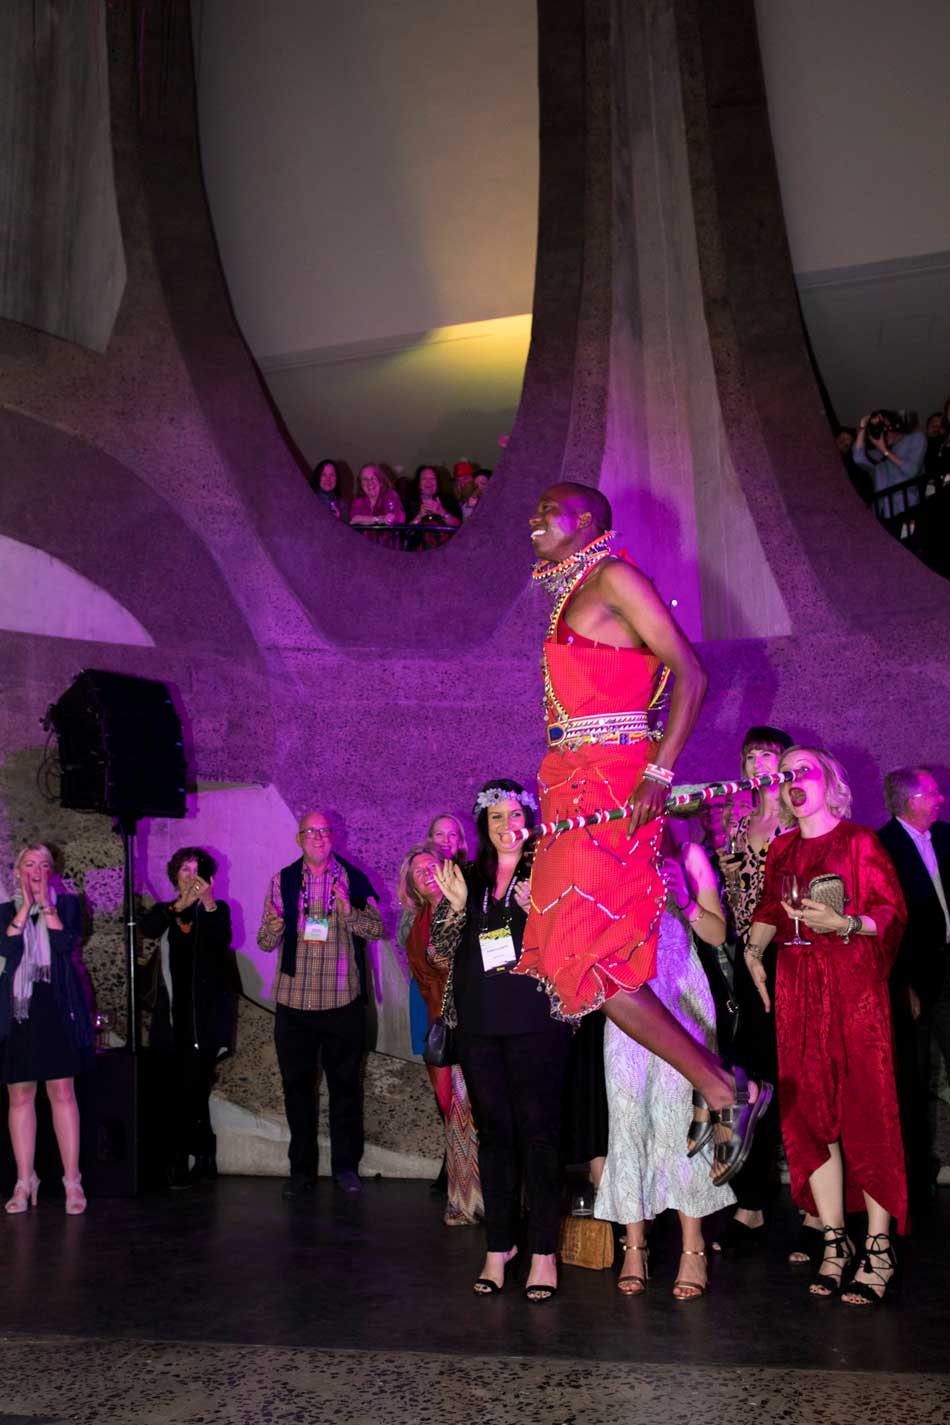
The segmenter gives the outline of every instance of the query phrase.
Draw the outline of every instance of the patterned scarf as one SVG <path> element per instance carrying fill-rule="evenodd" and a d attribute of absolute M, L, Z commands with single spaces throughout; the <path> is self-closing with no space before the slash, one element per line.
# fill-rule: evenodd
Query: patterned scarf
<path fill-rule="evenodd" d="M 51 955 L 49 935 L 45 921 L 37 906 L 33 906 L 25 923 L 23 933 L 23 953 L 15 974 L 13 984 L 13 1007 L 15 1020 L 21 1022 L 28 1019 L 33 986 L 37 982 L 51 982 Z M 22 892 L 18 889 L 14 899 L 17 911 L 23 902 Z M 57 898 L 54 888 L 49 888 L 49 903 L 55 906 Z"/>

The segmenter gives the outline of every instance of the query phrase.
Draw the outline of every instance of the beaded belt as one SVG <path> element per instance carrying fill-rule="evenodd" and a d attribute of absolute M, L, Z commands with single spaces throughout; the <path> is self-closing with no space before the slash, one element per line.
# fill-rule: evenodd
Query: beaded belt
<path fill-rule="evenodd" d="M 549 724 L 546 731 L 547 742 L 550 747 L 566 746 L 571 748 L 590 744 L 612 744 L 627 745 L 648 738 L 657 739 L 661 734 L 650 729 L 647 711 L 638 710 L 625 712 L 609 713 L 588 717 L 572 718 Z"/>

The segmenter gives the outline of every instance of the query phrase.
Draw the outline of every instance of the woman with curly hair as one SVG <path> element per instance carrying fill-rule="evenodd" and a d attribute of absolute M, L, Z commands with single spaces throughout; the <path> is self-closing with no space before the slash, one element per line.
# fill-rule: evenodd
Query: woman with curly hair
<path fill-rule="evenodd" d="M 897 1264 L 890 1239 L 891 1219 L 903 1232 L 907 1210 L 906 1182 L 895 1083 L 888 978 L 906 922 L 906 910 L 894 867 L 874 833 L 848 820 L 852 800 L 846 774 L 839 762 L 822 748 L 793 747 L 784 753 L 780 767 L 797 775 L 781 792 L 797 826 L 773 842 L 768 850 L 762 897 L 754 913 L 744 956 L 767 1013 L 772 1007 L 763 955 L 774 938 L 778 940 L 775 998 L 780 1114 L 795 1203 L 821 1220 L 825 1252 L 810 1292 L 817 1297 L 841 1296 L 848 1305 L 876 1305 L 884 1296 Z M 845 1212 L 867 1210 L 868 1232 L 851 1280 L 846 1280 L 856 1253 L 845 1229 Z"/>
<path fill-rule="evenodd" d="M 375 527 L 385 525 L 405 525 L 405 513 L 401 500 L 385 467 L 376 463 L 368 463 L 361 467 L 358 478 L 356 493 L 350 507 L 349 522 L 351 526 L 370 526 L 366 536 L 373 542 L 390 547 L 396 547 L 396 536 Z"/>
<path fill-rule="evenodd" d="M 411 977 L 410 994 L 410 1023 L 413 1053 L 422 1054 L 429 1025 L 441 1014 L 448 971 L 428 959 L 433 911 L 443 897 L 434 875 L 442 860 L 426 846 L 415 846 L 407 853 L 400 870 L 398 897 L 404 911 L 399 930 L 399 942 L 405 951 Z M 483 1208 L 478 1173 L 477 1138 L 463 1075 L 458 1065 L 437 1066 L 425 1065 L 446 1133 L 443 1167 L 431 1190 L 448 1193 L 444 1220 L 447 1226 L 472 1225 L 481 1219 Z"/>
<path fill-rule="evenodd" d="M 169 1183 L 176 1189 L 216 1175 L 215 1140 L 211 1125 L 209 1101 L 218 1061 L 233 1048 L 236 1002 L 240 984 L 231 942 L 232 932 L 229 905 L 214 893 L 215 860 L 205 849 L 193 846 L 179 848 L 168 861 L 167 876 L 176 893 L 174 900 L 157 903 L 144 913 L 140 923 L 144 937 L 161 941 L 154 963 L 156 981 L 149 1042 L 153 1053 L 166 1065 L 175 1089 L 172 1116 L 167 1126 L 169 1141 Z"/>

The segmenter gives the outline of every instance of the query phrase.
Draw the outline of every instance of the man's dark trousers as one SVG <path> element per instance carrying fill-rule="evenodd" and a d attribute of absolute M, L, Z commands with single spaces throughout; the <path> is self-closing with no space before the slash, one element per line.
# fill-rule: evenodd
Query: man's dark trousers
<path fill-rule="evenodd" d="M 290 1132 L 289 1158 L 291 1174 L 317 1177 L 317 1130 L 318 1120 L 316 1090 L 321 1065 L 324 1073 L 328 1092 L 332 1174 L 336 1176 L 345 1171 L 357 1171 L 363 1152 L 362 1065 L 366 1044 L 366 1008 L 359 997 L 344 1007 L 318 1011 L 296 1010 L 277 1004 L 275 1019 L 275 1041 L 284 1094 L 285 1110 Z"/>

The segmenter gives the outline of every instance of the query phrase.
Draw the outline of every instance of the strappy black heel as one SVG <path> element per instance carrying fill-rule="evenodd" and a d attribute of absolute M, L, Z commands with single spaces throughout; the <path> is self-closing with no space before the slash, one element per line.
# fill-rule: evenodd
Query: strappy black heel
<path fill-rule="evenodd" d="M 501 1285 L 490 1278 L 484 1277 L 477 1278 L 473 1285 L 473 1290 L 476 1295 L 485 1297 L 499 1295 L 503 1290 L 505 1285 L 517 1272 L 516 1264 L 518 1255 L 516 1248 L 504 1264 L 505 1270 Z"/>
<path fill-rule="evenodd" d="M 887 1233 L 869 1235 L 866 1239 L 864 1249 L 860 1257 L 857 1269 L 874 1278 L 872 1283 L 860 1282 L 852 1280 L 846 1289 L 844 1304 L 850 1306 L 879 1306 L 883 1301 L 893 1281 L 897 1265 L 896 1256 Z M 891 1276 L 885 1277 L 879 1267 L 872 1264 L 872 1257 L 881 1260 L 891 1269 Z M 875 1288 L 880 1284 L 880 1292 Z M 856 1301 L 849 1298 L 860 1298 Z"/>
<path fill-rule="evenodd" d="M 844 1288 L 844 1278 L 848 1267 L 855 1257 L 854 1247 L 847 1235 L 846 1229 L 824 1226 L 822 1230 L 824 1245 L 822 1265 L 827 1261 L 841 1262 L 840 1272 L 836 1275 L 819 1270 L 810 1283 L 810 1292 L 814 1297 L 825 1298 L 839 1296 Z"/>

